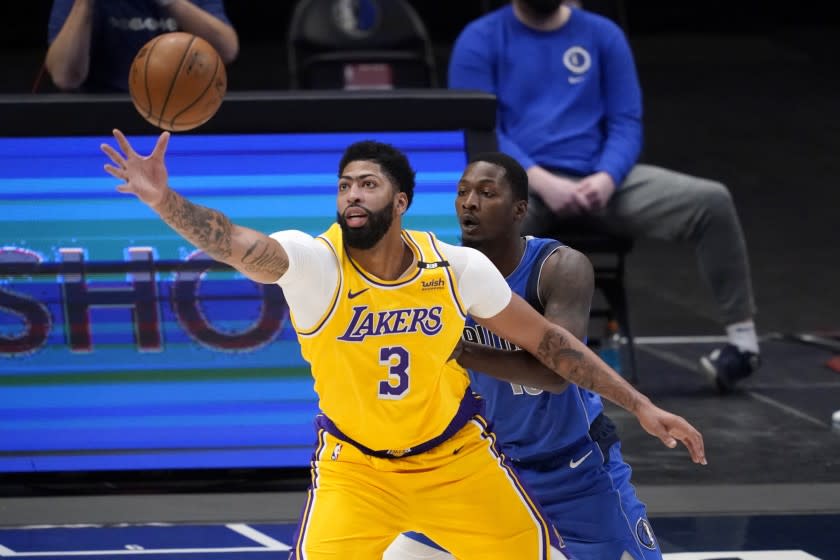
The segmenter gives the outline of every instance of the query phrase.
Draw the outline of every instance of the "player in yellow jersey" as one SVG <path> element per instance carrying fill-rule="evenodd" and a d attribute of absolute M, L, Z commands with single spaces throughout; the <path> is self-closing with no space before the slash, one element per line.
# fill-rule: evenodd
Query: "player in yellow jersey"
<path fill-rule="evenodd" d="M 280 231 L 269 236 L 234 224 L 219 211 L 193 204 L 168 187 L 164 156 L 170 133 L 162 133 L 150 157 L 139 156 L 119 131 L 113 132 L 123 153 L 108 145 L 101 146 L 112 161 L 104 169 L 122 181 L 119 191 L 135 194 L 177 232 L 218 261 L 225 262 L 257 282 L 277 283 L 283 288 L 305 358 L 310 362 L 322 413 L 317 419 L 318 439 L 312 462 L 312 480 L 291 559 L 377 559 L 401 530 L 421 531 L 452 552 L 456 558 L 471 560 L 564 558 L 562 543 L 499 449 L 469 388 L 468 375 L 452 357 L 468 314 L 478 323 L 534 355 L 559 376 L 538 368 L 518 369 L 505 380 L 554 390 L 566 385 L 560 376 L 601 394 L 636 415 L 643 427 L 672 448 L 682 440 L 695 462 L 705 463 L 702 436 L 682 418 L 657 408 L 562 327 L 550 323 L 513 292 L 493 264 L 478 250 L 441 243 L 431 233 L 402 230 L 401 221 L 413 197 L 414 173 L 404 155 L 390 145 L 363 141 L 348 147 L 339 165 L 336 224 L 316 238 L 297 231 Z"/>

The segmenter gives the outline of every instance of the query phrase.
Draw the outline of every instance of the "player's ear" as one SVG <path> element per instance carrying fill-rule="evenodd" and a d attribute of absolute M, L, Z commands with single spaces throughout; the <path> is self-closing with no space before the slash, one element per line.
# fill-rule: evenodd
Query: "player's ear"
<path fill-rule="evenodd" d="M 406 192 L 399 191 L 396 196 L 395 202 L 395 206 L 399 215 L 403 215 L 406 211 L 408 207 L 408 198 Z"/>
<path fill-rule="evenodd" d="M 528 203 L 527 199 L 522 199 L 514 202 L 513 207 L 514 216 L 517 221 L 521 222 L 525 217 L 527 213 Z"/>

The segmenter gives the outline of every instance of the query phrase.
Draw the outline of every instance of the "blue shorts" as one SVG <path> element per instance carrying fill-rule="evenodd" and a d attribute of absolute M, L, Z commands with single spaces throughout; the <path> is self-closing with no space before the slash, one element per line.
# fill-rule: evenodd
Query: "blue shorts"
<path fill-rule="evenodd" d="M 612 444 L 607 451 L 609 457 L 606 463 L 600 447 L 595 442 L 586 444 L 567 456 L 555 457 L 550 464 L 516 464 L 521 479 L 532 495 L 536 497 L 564 540 L 568 554 L 576 560 L 600 560 L 604 558 L 619 558 L 625 550 L 636 560 L 662 560 L 662 555 L 648 520 L 644 504 L 639 501 L 630 482 L 631 468 L 623 461 L 619 442 Z M 439 549 L 441 548 L 419 533 L 406 533 L 409 537 Z"/>

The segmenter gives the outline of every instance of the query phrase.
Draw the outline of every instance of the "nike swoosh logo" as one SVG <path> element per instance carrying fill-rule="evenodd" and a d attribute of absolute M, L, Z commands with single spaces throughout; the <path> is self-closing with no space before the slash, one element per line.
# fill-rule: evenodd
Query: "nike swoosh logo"
<path fill-rule="evenodd" d="M 585 78 L 584 76 L 572 76 L 568 77 L 568 82 L 571 84 L 575 84 L 583 82 Z"/>
<path fill-rule="evenodd" d="M 576 461 L 572 458 L 569 463 L 570 468 L 574 469 L 576 468 L 587 459 L 589 455 L 591 455 L 593 451 L 589 450 L 586 454 Z"/>
<path fill-rule="evenodd" d="M 347 295 L 348 299 L 352 299 L 356 297 L 369 290 L 369 288 L 366 288 L 361 290 L 354 293 L 352 290 L 348 290 L 348 294 Z"/>

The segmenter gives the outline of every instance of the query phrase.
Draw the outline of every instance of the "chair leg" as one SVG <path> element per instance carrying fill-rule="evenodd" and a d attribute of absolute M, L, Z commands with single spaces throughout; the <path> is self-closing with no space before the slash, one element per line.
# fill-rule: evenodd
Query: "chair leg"
<path fill-rule="evenodd" d="M 618 319 L 620 332 L 626 341 L 625 347 L 627 360 L 627 365 L 629 370 L 625 375 L 633 385 L 638 385 L 638 379 L 636 362 L 635 345 L 634 340 L 630 326 L 628 314 L 626 306 L 626 301 L 622 294 L 622 301 L 619 305 L 620 312 Z"/>
<path fill-rule="evenodd" d="M 619 255 L 618 261 L 616 283 L 616 289 L 619 300 L 618 308 L 621 314 L 619 323 L 622 334 L 626 339 L 626 344 L 628 363 L 630 369 L 628 377 L 630 381 L 633 385 L 637 385 L 639 381 L 638 379 L 635 348 L 635 344 L 630 325 L 629 315 L 626 290 L 624 281 L 625 257 L 623 253 Z"/>

